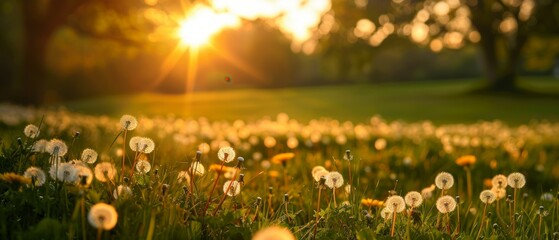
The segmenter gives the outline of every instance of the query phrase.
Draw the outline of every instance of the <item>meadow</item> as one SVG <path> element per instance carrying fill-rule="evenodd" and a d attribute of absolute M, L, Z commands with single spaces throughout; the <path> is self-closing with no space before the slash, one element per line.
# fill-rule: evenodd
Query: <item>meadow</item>
<path fill-rule="evenodd" d="M 369 86 L 344 86 L 290 90 L 244 90 L 195 94 L 191 106 L 185 106 L 184 97 L 144 95 L 67 103 L 67 108 L 26 108 L 10 105 L 0 105 L 0 202 L 0 239 L 357 239 L 559 239 L 559 164 L 559 127 L 556 98 L 526 96 L 520 99 L 507 96 L 472 97 L 462 93 L 467 83 L 455 84 L 426 84 L 422 95 L 414 84 Z M 536 83 L 546 88 L 549 80 Z M 253 107 L 245 102 L 261 102 Z M 457 101 L 438 101 L 442 98 Z M 516 104 L 516 108 L 504 108 Z"/>

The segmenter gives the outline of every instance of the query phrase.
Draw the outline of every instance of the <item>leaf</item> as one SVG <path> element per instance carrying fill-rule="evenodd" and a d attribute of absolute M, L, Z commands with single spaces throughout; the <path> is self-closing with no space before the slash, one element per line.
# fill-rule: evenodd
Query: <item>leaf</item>
<path fill-rule="evenodd" d="M 375 239 L 375 235 L 377 235 L 371 230 L 372 229 L 367 228 L 363 229 L 357 233 L 357 239 L 360 240 Z"/>

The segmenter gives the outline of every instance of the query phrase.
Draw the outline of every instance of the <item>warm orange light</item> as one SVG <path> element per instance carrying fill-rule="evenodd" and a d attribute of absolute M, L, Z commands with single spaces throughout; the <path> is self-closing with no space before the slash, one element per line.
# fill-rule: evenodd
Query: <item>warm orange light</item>
<path fill-rule="evenodd" d="M 229 14 L 217 13 L 211 9 L 206 7 L 195 7 L 187 18 L 180 22 L 177 34 L 182 44 L 192 47 L 198 47 L 208 43 L 214 35 L 228 27 L 235 27 L 240 24 L 240 20 L 235 16 Z"/>

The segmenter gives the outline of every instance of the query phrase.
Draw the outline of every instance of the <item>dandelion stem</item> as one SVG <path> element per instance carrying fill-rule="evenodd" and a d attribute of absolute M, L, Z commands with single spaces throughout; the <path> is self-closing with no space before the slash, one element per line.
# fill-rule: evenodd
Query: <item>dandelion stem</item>
<path fill-rule="evenodd" d="M 540 212 L 539 217 L 538 232 L 538 240 L 541 240 L 541 227 L 542 223 L 543 213 Z"/>
<path fill-rule="evenodd" d="M 333 199 L 335 207 L 336 208 L 337 208 L 336 197 L 336 186 L 334 186 L 333 189 Z"/>
<path fill-rule="evenodd" d="M 86 235 L 85 214 L 85 199 L 84 195 L 82 195 L 81 202 L 81 216 L 82 232 L 82 236 L 83 240 L 85 240 L 87 239 Z"/>
<path fill-rule="evenodd" d="M 124 178 L 125 161 L 126 149 L 126 140 L 127 130 L 126 127 L 123 131 L 123 136 L 122 153 L 122 167 L 121 172 L 122 170 L 121 179 L 121 183 L 123 182 Z"/>
<path fill-rule="evenodd" d="M 516 235 L 516 220 L 514 216 L 514 215 L 516 212 L 516 198 L 517 188 L 514 188 L 513 199 L 513 206 L 511 214 L 512 228 L 512 237 L 514 238 Z"/>
<path fill-rule="evenodd" d="M 215 209 L 213 213 L 213 216 L 215 216 L 223 203 L 225 200 L 227 196 L 227 194 L 230 190 L 231 187 L 233 183 L 237 177 L 237 176 L 239 169 L 237 168 L 235 168 L 235 171 L 232 180 L 230 181 L 228 186 L 225 192 L 224 192 L 222 197 L 218 205 Z M 238 187 L 237 185 L 236 187 Z"/>
<path fill-rule="evenodd" d="M 468 201 L 471 202 L 472 200 L 472 189 L 471 170 L 469 166 L 467 166 L 465 167 L 467 182 L 467 187 Z"/>
<path fill-rule="evenodd" d="M 315 224 L 313 236 L 313 240 L 315 239 L 317 230 L 318 223 L 319 219 L 320 207 L 320 200 L 321 190 L 322 190 L 321 186 L 319 186 L 317 202 L 317 208 L 315 220 Z"/>
<path fill-rule="evenodd" d="M 393 237 L 394 237 L 395 227 L 396 222 L 396 218 L 397 214 L 395 210 L 393 213 L 392 223 L 390 236 Z"/>
<path fill-rule="evenodd" d="M 208 197 L 208 200 L 204 209 L 203 214 L 204 215 L 205 215 L 211 201 L 212 196 L 217 184 L 225 163 L 226 162 L 222 161 L 220 169 L 217 173 L 216 180 L 215 178 L 213 186 Z M 224 159 L 228 158 L 227 157 L 226 155 Z"/>
<path fill-rule="evenodd" d="M 100 226 L 100 228 L 98 228 L 97 235 L 97 240 L 101 240 L 102 238 L 103 230 Z"/>
<path fill-rule="evenodd" d="M 480 228 L 476 237 L 476 240 L 479 239 L 481 233 L 483 228 L 485 217 L 487 205 L 487 203 L 485 203 L 480 224 Z"/>

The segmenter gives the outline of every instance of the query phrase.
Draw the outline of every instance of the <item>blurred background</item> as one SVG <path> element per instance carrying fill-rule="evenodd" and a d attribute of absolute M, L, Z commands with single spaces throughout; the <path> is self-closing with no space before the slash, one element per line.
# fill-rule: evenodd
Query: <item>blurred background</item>
<path fill-rule="evenodd" d="M 40 104 L 101 96 L 147 92 L 179 94 L 211 90 L 238 88 L 276 88 L 305 86 L 416 81 L 455 81 L 461 79 L 475 79 L 480 81 L 479 90 L 514 92 L 518 90 L 518 76 L 537 76 L 559 82 L 559 0 L 346 0 L 342 1 L 320 0 L 211 0 L 204 1 L 168 0 L 4 0 L 0 2 L 0 62 L 1 100 L 25 104 Z"/>

